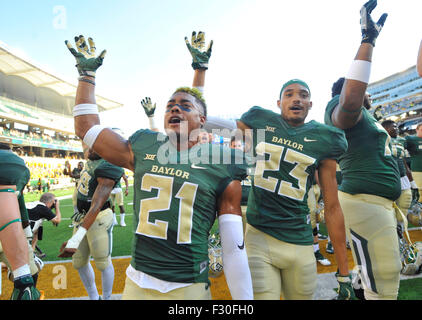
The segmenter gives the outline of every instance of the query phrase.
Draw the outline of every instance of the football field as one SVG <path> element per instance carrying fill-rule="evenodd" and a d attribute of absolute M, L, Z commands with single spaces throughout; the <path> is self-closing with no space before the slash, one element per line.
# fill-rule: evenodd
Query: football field
<path fill-rule="evenodd" d="M 62 215 L 62 221 L 58 227 L 54 227 L 51 222 L 45 221 L 43 239 L 37 244 L 46 255 L 43 259 L 45 265 L 39 275 L 37 287 L 44 292 L 45 299 L 87 299 L 87 294 L 77 272 L 72 266 L 71 260 L 57 257 L 61 244 L 71 237 L 73 228 L 69 227 L 71 223 L 70 217 L 73 213 L 71 196 L 61 196 L 60 207 Z M 125 277 L 125 271 L 129 263 L 130 259 L 133 224 L 133 190 L 131 185 L 129 195 L 124 198 L 126 214 L 125 222 L 127 226 L 123 227 L 116 225 L 113 229 L 113 249 L 112 253 L 115 276 L 113 291 L 113 299 L 119 299 L 124 287 Z M 318 281 L 317 290 L 314 297 L 315 300 L 329 300 L 336 296 L 333 289 L 338 286 L 334 276 L 337 266 L 333 255 L 326 253 L 325 248 L 327 240 L 322 240 L 320 244 L 321 253 L 331 261 L 331 266 L 317 265 L 318 275 Z M 399 299 L 406 300 L 422 300 L 422 278 L 418 276 L 407 277 L 402 276 L 399 294 Z M 211 292 L 214 300 L 230 300 L 231 297 L 223 274 L 216 278 L 211 278 Z M 0 300 L 6 300 L 10 297 L 14 284 L 7 279 L 7 269 L 2 269 L 2 283 Z M 422 230 L 411 230 L 410 234 L 412 241 L 422 241 Z M 91 260 L 96 274 L 96 286 L 101 294 L 101 276 L 95 267 L 95 263 Z M 349 268 L 353 269 L 352 251 L 348 250 Z M 116 217 L 119 223 L 119 212 Z M 320 231 L 325 232 L 323 226 Z"/>

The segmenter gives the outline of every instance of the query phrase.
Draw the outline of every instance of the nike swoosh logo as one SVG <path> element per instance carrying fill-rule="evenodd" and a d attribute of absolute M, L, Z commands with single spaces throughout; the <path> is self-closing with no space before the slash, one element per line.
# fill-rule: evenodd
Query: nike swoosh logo
<path fill-rule="evenodd" d="M 243 250 L 245 245 L 244 239 L 243 242 L 241 246 L 238 245 L 238 248 L 241 250 Z"/>
<path fill-rule="evenodd" d="M 196 166 L 195 164 L 191 164 L 191 168 L 196 169 L 202 169 L 206 170 L 208 168 Z"/>
<path fill-rule="evenodd" d="M 305 137 L 304 138 L 304 141 L 307 142 L 315 142 L 318 140 L 308 139 Z"/>

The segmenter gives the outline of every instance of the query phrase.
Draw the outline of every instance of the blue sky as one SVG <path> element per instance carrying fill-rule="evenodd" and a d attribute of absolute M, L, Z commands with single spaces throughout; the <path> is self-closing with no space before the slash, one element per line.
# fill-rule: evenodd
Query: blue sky
<path fill-rule="evenodd" d="M 190 0 L 138 1 L 91 0 L 87 1 L 17 0 L 3 1 L 0 22 L 0 40 L 66 80 L 76 83 L 77 74 L 74 61 L 64 44 L 64 39 L 73 42 L 73 36 L 81 34 L 94 38 L 98 52 L 107 48 L 107 56 L 97 74 L 97 93 L 126 104 L 124 109 L 102 115 L 102 121 L 107 125 L 120 127 L 128 134 L 139 128 L 147 127 L 148 123 L 139 103 L 142 98 L 149 96 L 158 103 L 157 122 L 161 125 L 164 105 L 175 88 L 191 84 L 193 75 L 190 56 L 183 38 L 193 31 L 206 31 L 206 41 L 215 40 L 206 81 L 206 97 L 210 114 L 217 115 L 225 114 L 240 115 L 255 104 L 277 111 L 276 104 L 279 89 L 284 82 L 292 78 L 301 78 L 310 84 L 314 106 L 308 118 L 321 121 L 324 108 L 329 99 L 331 83 L 347 71 L 360 43 L 359 9 L 365 1 L 349 0 L 232 0 L 194 1 Z M 413 0 L 379 0 L 373 15 L 376 20 L 384 12 L 390 13 L 377 43 L 374 53 L 371 81 L 376 81 L 393 73 L 401 71 L 415 64 L 422 31 L 422 2 Z"/>

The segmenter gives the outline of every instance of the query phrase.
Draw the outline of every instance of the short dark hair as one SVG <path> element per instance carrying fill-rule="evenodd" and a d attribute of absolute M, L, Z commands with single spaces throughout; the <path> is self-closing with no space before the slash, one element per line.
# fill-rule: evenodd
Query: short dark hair
<path fill-rule="evenodd" d="M 381 123 L 381 124 L 384 128 L 387 127 L 391 126 L 391 125 L 395 124 L 395 121 L 391 120 L 386 120 Z"/>
<path fill-rule="evenodd" d="M 0 149 L 3 150 L 9 150 L 11 149 L 9 145 L 5 143 L 0 143 Z"/>
<path fill-rule="evenodd" d="M 195 88 L 187 87 L 178 87 L 173 94 L 180 92 L 183 92 L 189 94 L 195 98 L 199 103 L 202 107 L 204 111 L 204 116 L 207 116 L 207 108 L 205 100 L 201 91 L 198 89 L 194 87 Z"/>
<path fill-rule="evenodd" d="M 346 78 L 342 77 L 337 80 L 337 81 L 333 83 L 332 88 L 332 97 L 336 97 L 335 96 L 340 94 L 342 90 L 345 80 L 345 79 Z"/>

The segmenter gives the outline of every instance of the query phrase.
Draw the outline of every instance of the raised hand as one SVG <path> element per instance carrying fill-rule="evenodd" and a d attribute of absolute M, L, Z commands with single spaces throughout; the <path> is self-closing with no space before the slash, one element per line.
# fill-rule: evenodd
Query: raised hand
<path fill-rule="evenodd" d="M 185 41 L 189 51 L 191 54 L 193 59 L 192 66 L 194 70 L 200 69 L 207 70 L 210 57 L 211 57 L 213 41 L 211 40 L 206 50 L 204 50 L 205 46 L 205 32 L 199 31 L 197 35 L 195 31 L 192 31 L 191 44 L 186 36 Z"/>
<path fill-rule="evenodd" d="M 145 112 L 148 117 L 150 117 L 154 116 L 154 114 L 156 107 L 156 103 L 152 104 L 151 99 L 150 97 L 147 97 L 141 100 L 141 104 L 144 109 Z"/>
<path fill-rule="evenodd" d="M 361 43 L 371 43 L 374 47 L 377 38 L 383 27 L 385 22 L 388 15 L 387 13 L 384 13 L 376 23 L 372 20 L 371 13 L 377 5 L 377 0 L 370 0 L 361 8 L 360 13 L 361 17 L 360 22 L 361 25 L 362 39 Z"/>
<path fill-rule="evenodd" d="M 107 50 L 103 50 L 96 58 L 96 49 L 95 44 L 92 38 L 88 38 L 89 47 L 83 35 L 75 36 L 75 42 L 77 49 L 76 51 L 66 39 L 65 43 L 69 50 L 75 58 L 77 63 L 76 66 L 80 76 L 88 76 L 95 77 L 96 71 L 102 64 Z"/>

